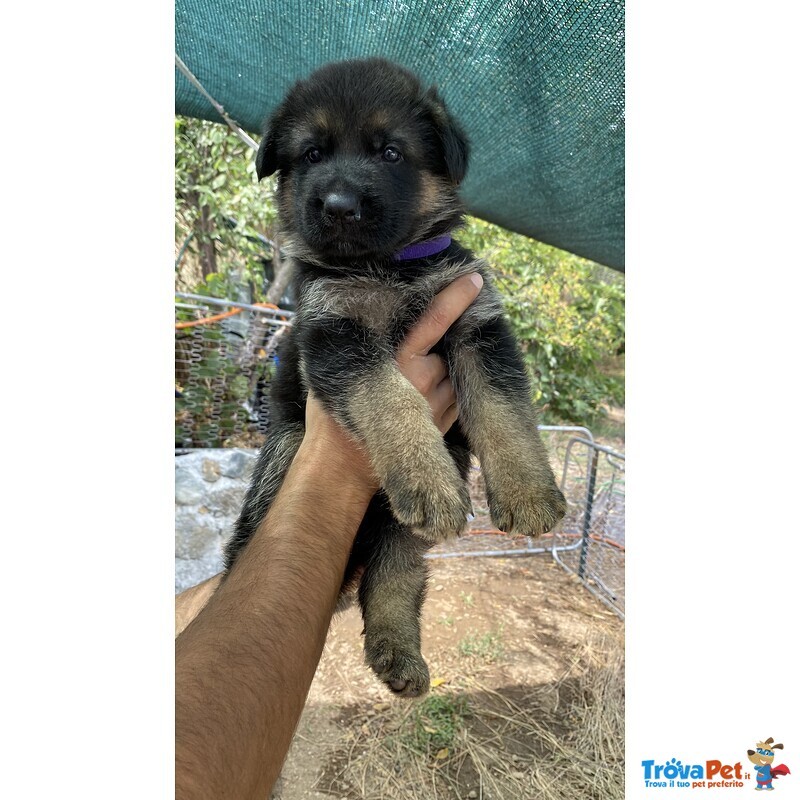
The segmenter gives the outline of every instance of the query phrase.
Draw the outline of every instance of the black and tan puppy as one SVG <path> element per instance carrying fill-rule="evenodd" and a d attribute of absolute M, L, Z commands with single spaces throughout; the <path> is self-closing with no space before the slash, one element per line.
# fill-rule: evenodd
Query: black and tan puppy
<path fill-rule="evenodd" d="M 306 394 L 310 388 L 333 416 L 365 446 L 382 488 L 371 504 L 356 537 L 345 578 L 346 588 L 359 567 L 364 568 L 359 587 L 367 663 L 394 692 L 412 697 L 428 691 L 429 671 L 420 653 L 420 612 L 426 585 L 425 549 L 465 528 L 470 507 L 466 478 L 471 451 L 481 460 L 493 522 L 503 531 L 534 536 L 549 531 L 564 514 L 565 506 L 537 432 L 528 377 L 486 265 L 450 238 L 451 231 L 461 223 L 463 209 L 456 192 L 468 165 L 468 141 L 434 89 L 425 90 L 413 74 L 380 58 L 329 64 L 294 86 L 270 119 L 256 159 L 259 179 L 278 172 L 279 215 L 295 262 L 296 315 L 290 337 L 283 344 L 272 392 L 271 428 L 226 555 L 228 568 L 264 518 L 303 436 Z M 442 439 L 425 400 L 399 372 L 393 357 L 401 340 L 439 291 L 457 277 L 476 270 L 485 278 L 481 293 L 435 349 L 445 358 L 458 402 L 459 420 Z"/>

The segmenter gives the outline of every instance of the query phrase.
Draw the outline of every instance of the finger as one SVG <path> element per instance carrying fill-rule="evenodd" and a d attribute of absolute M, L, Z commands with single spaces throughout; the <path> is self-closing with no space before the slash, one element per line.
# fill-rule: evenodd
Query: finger
<path fill-rule="evenodd" d="M 429 354 L 415 358 L 408 370 L 413 375 L 409 379 L 418 389 L 424 396 L 438 387 L 440 383 L 448 377 L 447 365 L 443 358 L 436 354 Z"/>
<path fill-rule="evenodd" d="M 431 410 L 431 414 L 438 427 L 442 430 L 440 420 L 449 415 L 448 412 L 456 405 L 456 397 L 451 385 L 448 381 L 441 384 L 426 397 Z M 453 424 L 451 419 L 450 424 Z"/>
<path fill-rule="evenodd" d="M 439 341 L 449 328 L 454 323 L 476 298 L 483 284 L 483 277 L 478 273 L 471 273 L 455 280 L 438 294 L 424 314 L 408 334 L 398 353 L 398 360 L 416 355 L 425 355 Z"/>
<path fill-rule="evenodd" d="M 443 435 L 451 428 L 458 418 L 458 408 L 456 404 L 452 404 L 441 417 L 437 426 Z"/>
<path fill-rule="evenodd" d="M 431 404 L 435 403 L 437 408 L 445 409 L 456 402 L 456 396 L 450 378 L 448 377 L 439 383 L 431 393 Z"/>

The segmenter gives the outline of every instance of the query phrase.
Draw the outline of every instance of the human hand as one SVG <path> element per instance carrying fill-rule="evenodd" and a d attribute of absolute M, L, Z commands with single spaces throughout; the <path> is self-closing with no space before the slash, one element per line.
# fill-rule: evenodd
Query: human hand
<path fill-rule="evenodd" d="M 430 406 L 434 422 L 443 434 L 447 432 L 457 419 L 458 413 L 455 394 L 447 370 L 447 366 L 441 356 L 429 352 L 476 298 L 483 284 L 482 276 L 477 272 L 456 279 L 439 293 L 417 323 L 408 333 L 396 356 L 396 361 L 401 372 L 425 398 Z"/>

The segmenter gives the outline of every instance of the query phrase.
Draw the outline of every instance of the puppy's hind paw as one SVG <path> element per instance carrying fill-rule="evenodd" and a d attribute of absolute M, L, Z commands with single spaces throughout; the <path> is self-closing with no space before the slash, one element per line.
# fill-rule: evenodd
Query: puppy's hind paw
<path fill-rule="evenodd" d="M 418 697 L 427 693 L 430 687 L 429 670 L 419 651 L 414 652 L 392 643 L 386 639 L 380 638 L 376 640 L 368 640 L 365 646 L 365 656 L 367 664 L 395 695 L 406 698 Z"/>

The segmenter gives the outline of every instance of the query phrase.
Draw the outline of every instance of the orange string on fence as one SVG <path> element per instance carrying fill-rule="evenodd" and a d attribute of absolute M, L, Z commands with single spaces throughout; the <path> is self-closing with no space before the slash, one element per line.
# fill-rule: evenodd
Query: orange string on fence
<path fill-rule="evenodd" d="M 192 321 L 180 322 L 175 323 L 175 329 L 178 330 L 205 324 L 209 324 L 240 313 L 245 309 L 238 308 L 230 311 Z M 280 311 L 279 306 L 269 303 L 254 303 L 251 305 L 263 308 L 268 308 Z M 285 319 L 283 316 L 281 319 Z"/>

